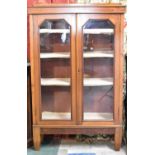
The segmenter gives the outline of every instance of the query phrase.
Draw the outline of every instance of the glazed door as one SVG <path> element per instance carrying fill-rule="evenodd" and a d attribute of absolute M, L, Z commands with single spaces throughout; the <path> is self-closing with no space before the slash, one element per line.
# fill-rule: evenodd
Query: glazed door
<path fill-rule="evenodd" d="M 84 125 L 112 125 L 118 121 L 118 112 L 119 108 L 118 104 L 119 100 L 119 43 L 119 16 L 115 15 L 97 14 L 93 15 L 89 14 L 81 14 L 77 16 L 77 55 L 78 59 L 77 72 L 78 77 L 77 84 L 78 88 L 77 88 L 79 108 L 78 123 Z"/>
<path fill-rule="evenodd" d="M 76 94 L 75 89 L 76 91 L 75 80 L 76 76 L 75 69 L 76 71 L 75 64 L 75 15 L 42 15 L 34 16 L 34 42 L 35 62 L 34 76 L 37 82 L 35 86 L 39 86 L 36 90 L 38 89 L 38 95 L 34 96 L 39 100 L 35 102 L 36 106 L 35 108 L 37 116 L 37 123 L 41 124 L 54 125 L 60 125 L 58 124 L 64 125 L 75 124 L 76 118 L 76 113 L 75 109 L 76 101 Z"/>

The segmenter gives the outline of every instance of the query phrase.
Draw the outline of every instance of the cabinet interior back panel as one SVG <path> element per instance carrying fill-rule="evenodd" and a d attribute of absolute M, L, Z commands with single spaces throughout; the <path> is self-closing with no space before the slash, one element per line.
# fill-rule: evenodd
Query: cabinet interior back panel
<path fill-rule="evenodd" d="M 84 111 L 87 112 L 101 112 L 101 113 L 103 112 L 108 113 L 106 112 L 113 113 L 113 100 L 114 102 L 113 97 L 113 86 L 105 86 L 103 87 L 97 86 L 95 87 L 84 87 L 84 100 L 83 98 L 84 105 L 83 103 L 84 107 Z"/>
<path fill-rule="evenodd" d="M 42 113 L 43 111 L 58 112 L 70 112 L 71 108 L 71 98 L 70 87 L 56 87 L 50 86 L 46 87 L 42 86 L 41 88 L 42 96 L 42 101 L 41 99 L 42 105 Z"/>
<path fill-rule="evenodd" d="M 41 77 L 44 78 L 68 78 L 72 77 L 70 75 L 70 59 L 63 59 L 59 58 L 61 59 L 57 58 L 59 59 L 41 59 Z"/>
<path fill-rule="evenodd" d="M 113 58 L 93 58 L 89 59 L 85 59 L 84 62 L 84 77 L 98 78 L 109 77 L 113 77 Z"/>

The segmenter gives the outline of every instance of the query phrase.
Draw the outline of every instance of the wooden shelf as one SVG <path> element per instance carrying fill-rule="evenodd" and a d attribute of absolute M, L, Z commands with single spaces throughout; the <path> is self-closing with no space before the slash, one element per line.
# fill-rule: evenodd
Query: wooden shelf
<path fill-rule="evenodd" d="M 41 85 L 44 86 L 70 86 L 70 79 L 68 78 L 41 78 Z"/>
<path fill-rule="evenodd" d="M 103 58 L 101 57 L 113 58 L 114 56 L 113 51 L 87 51 L 83 53 L 85 59 L 86 58 Z M 41 59 L 56 58 L 70 58 L 70 53 L 68 52 L 63 52 L 59 53 L 61 52 L 57 53 L 56 52 L 52 53 L 41 53 L 40 56 Z"/>
<path fill-rule="evenodd" d="M 114 33 L 114 29 L 83 29 L 83 33 L 86 34 L 113 34 Z M 70 29 L 40 29 L 39 32 L 42 33 L 70 33 Z"/>
<path fill-rule="evenodd" d="M 71 120 L 71 113 L 65 112 L 67 113 L 57 112 L 51 112 L 45 111 L 43 112 L 42 113 L 42 120 Z"/>
<path fill-rule="evenodd" d="M 51 112 L 45 111 L 43 112 L 42 113 L 42 120 L 71 120 L 71 113 L 67 112 Z M 99 113 L 95 112 L 97 113 L 89 112 L 85 112 L 84 115 L 84 119 L 85 121 L 94 120 L 99 120 L 103 121 L 106 120 L 110 121 L 108 120 L 113 120 L 113 113 Z"/>
<path fill-rule="evenodd" d="M 39 32 L 42 33 L 70 33 L 70 29 L 40 29 Z"/>
<path fill-rule="evenodd" d="M 84 34 L 113 34 L 114 33 L 114 29 L 83 29 Z"/>
<path fill-rule="evenodd" d="M 113 52 L 114 53 L 113 51 L 88 51 L 84 52 L 83 56 L 84 54 L 84 58 L 99 58 L 106 57 L 113 58 L 114 56 Z"/>
<path fill-rule="evenodd" d="M 113 120 L 113 113 L 98 113 L 88 112 L 84 112 L 84 118 L 85 122 L 87 120 L 102 120 L 100 121 L 109 120 L 107 121 Z"/>
<path fill-rule="evenodd" d="M 100 86 L 113 85 L 113 78 L 84 78 L 84 86 Z"/>
<path fill-rule="evenodd" d="M 44 86 L 70 86 L 70 79 L 68 78 L 41 78 L 41 85 Z M 100 86 L 113 85 L 113 78 L 84 78 L 84 86 Z"/>
<path fill-rule="evenodd" d="M 56 52 L 58 53 L 42 53 L 40 54 L 40 58 L 44 59 L 49 58 L 70 58 L 70 53 L 68 52 L 60 52 L 62 53 L 58 52 L 60 53 Z"/>

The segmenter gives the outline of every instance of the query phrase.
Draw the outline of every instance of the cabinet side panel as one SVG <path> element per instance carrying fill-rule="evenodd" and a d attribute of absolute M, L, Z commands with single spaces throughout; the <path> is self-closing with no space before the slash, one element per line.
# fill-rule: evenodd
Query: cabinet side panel
<path fill-rule="evenodd" d="M 123 102 L 123 36 L 124 20 L 124 15 L 118 15 L 118 28 L 116 34 L 117 32 L 116 39 L 116 52 L 115 69 L 115 123 L 118 124 L 122 124 L 122 118 Z"/>
<path fill-rule="evenodd" d="M 120 61 L 119 63 L 119 51 L 120 53 L 119 49 L 120 39 L 119 34 L 120 36 L 120 31 L 119 27 L 120 23 L 119 24 L 120 20 L 119 15 L 117 15 L 117 19 L 115 27 L 115 48 L 114 46 L 115 50 L 115 54 L 114 67 L 114 120 L 117 125 L 118 121 L 118 115 L 119 111 L 118 113 L 119 103 L 119 93 L 120 95 L 119 88 L 120 85 L 119 80 L 120 69 L 119 65 Z"/>
<path fill-rule="evenodd" d="M 31 15 L 29 15 L 29 30 L 30 36 L 29 34 L 30 46 L 30 56 L 31 72 L 31 85 L 32 101 L 32 111 L 33 121 L 34 125 L 36 122 L 36 118 L 35 115 L 36 117 L 35 106 L 35 87 L 34 80 L 35 82 L 34 75 L 34 70 L 35 66 L 34 61 L 34 52 L 33 54 L 34 46 L 34 41 L 33 36 L 34 38 L 33 33 L 33 16 Z"/>
<path fill-rule="evenodd" d="M 124 53 L 123 55 L 124 51 L 123 53 L 124 47 L 123 41 L 124 39 L 123 40 L 124 32 L 124 15 L 122 15 L 124 14 L 120 15 L 120 79 L 119 77 L 120 81 L 119 80 L 120 84 L 120 94 L 119 96 L 120 100 L 119 104 L 120 102 L 119 107 L 119 121 L 120 125 L 122 122 L 122 118 L 123 112 L 122 114 L 123 110 L 123 80 L 124 74 L 123 70 L 124 64 L 123 59 L 124 61 Z"/>
<path fill-rule="evenodd" d="M 39 105 L 40 101 L 39 95 L 40 97 L 39 92 L 39 88 L 38 69 L 39 65 L 38 64 L 38 56 L 37 51 L 38 53 L 37 47 L 37 43 L 36 32 L 35 34 L 36 30 L 36 27 L 37 17 L 30 15 L 30 55 L 31 71 L 31 78 L 32 100 L 32 107 L 33 121 L 33 125 L 36 124 L 37 124 L 39 116 L 39 107 L 40 109 Z"/>

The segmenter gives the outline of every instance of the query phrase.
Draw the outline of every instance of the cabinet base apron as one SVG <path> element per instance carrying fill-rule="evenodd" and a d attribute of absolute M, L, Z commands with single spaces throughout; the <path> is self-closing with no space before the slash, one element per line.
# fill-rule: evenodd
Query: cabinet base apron
<path fill-rule="evenodd" d="M 52 128 L 33 126 L 33 138 L 34 148 L 35 150 L 39 150 L 40 149 L 41 141 L 41 136 L 45 134 L 47 135 L 50 134 L 64 134 L 62 135 L 69 134 L 71 135 L 76 134 L 84 134 L 88 135 L 101 134 L 108 134 L 113 135 L 114 133 L 114 147 L 116 151 L 119 151 L 121 147 L 122 139 L 122 129 L 121 125 L 120 127 L 107 128 L 109 127 L 103 128 L 105 127 L 101 128 L 83 128 L 78 127 L 76 128 Z"/>

